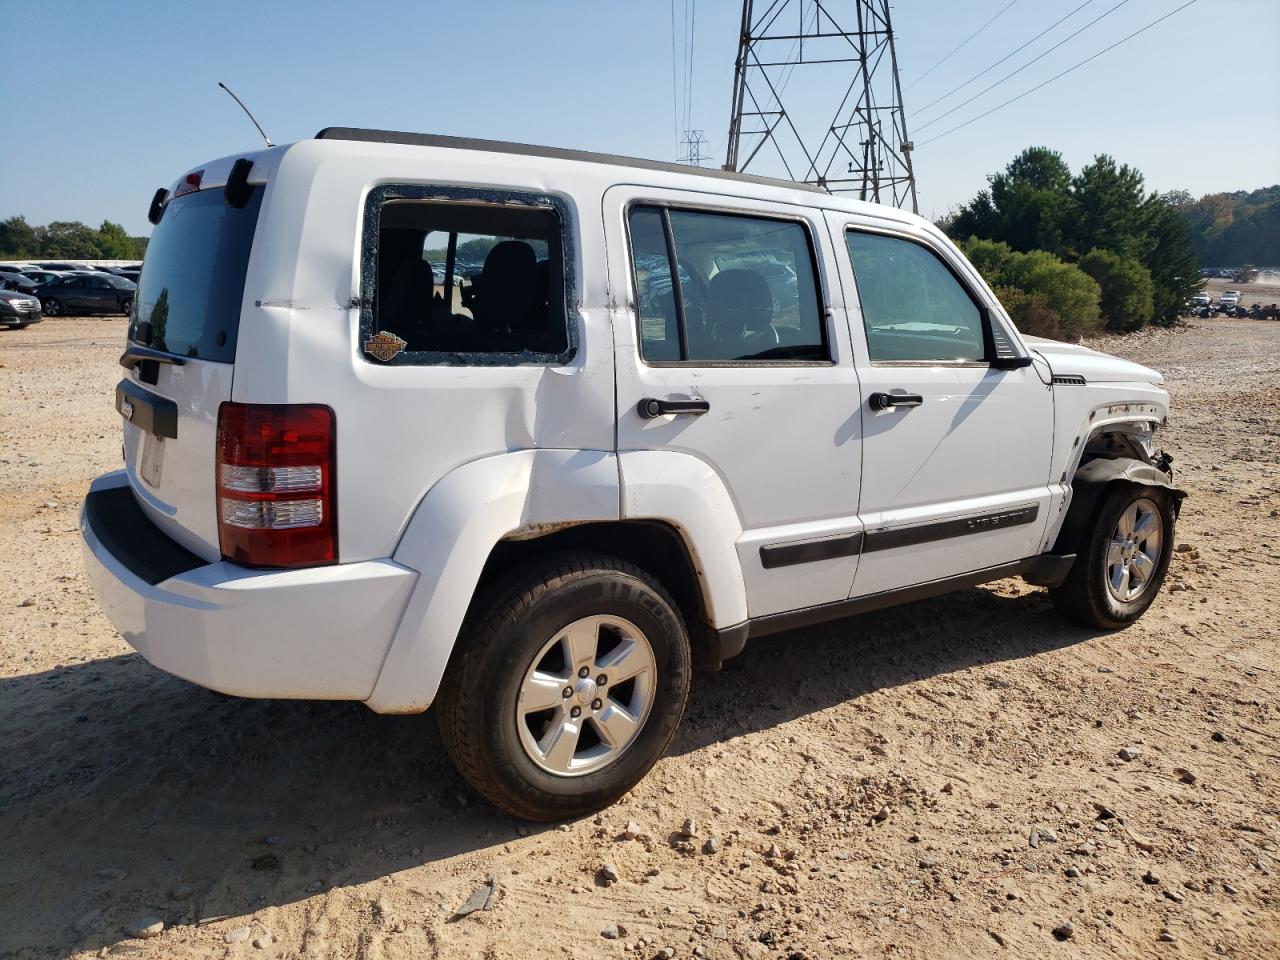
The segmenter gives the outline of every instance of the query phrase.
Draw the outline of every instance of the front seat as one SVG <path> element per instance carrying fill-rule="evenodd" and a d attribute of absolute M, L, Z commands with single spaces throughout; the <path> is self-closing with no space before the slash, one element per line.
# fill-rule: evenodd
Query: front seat
<path fill-rule="evenodd" d="M 715 342 L 719 348 L 726 348 L 729 355 L 742 355 L 766 350 L 780 342 L 777 332 L 773 325 L 774 301 L 767 283 L 760 274 L 748 269 L 732 268 L 717 273 L 708 284 L 707 311 Z"/>

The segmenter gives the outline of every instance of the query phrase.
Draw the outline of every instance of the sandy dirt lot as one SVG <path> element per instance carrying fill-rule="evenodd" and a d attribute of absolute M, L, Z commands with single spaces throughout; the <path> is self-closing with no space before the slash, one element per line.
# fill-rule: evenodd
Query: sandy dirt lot
<path fill-rule="evenodd" d="M 1216 300 L 1225 290 L 1237 290 L 1240 294 L 1240 303 L 1247 307 L 1256 303 L 1264 307 L 1273 303 L 1280 303 L 1280 273 L 1270 271 L 1261 274 L 1257 280 L 1244 284 L 1228 280 L 1215 278 L 1206 280 L 1204 291 L 1212 295 Z"/>
<path fill-rule="evenodd" d="M 1011 581 L 754 644 L 721 673 L 696 677 L 689 715 L 668 756 L 629 797 L 594 819 L 530 829 L 477 801 L 446 763 L 432 717 L 379 718 L 358 704 L 241 701 L 219 697 L 161 673 L 130 651 L 99 612 L 80 568 L 78 505 L 91 477 L 119 464 L 119 424 L 110 404 L 125 323 L 117 320 L 51 320 L 22 333 L 0 332 L 0 956 L 456 958 L 591 957 L 1278 957 L 1280 940 L 1280 323 L 1213 321 L 1106 342 L 1105 349 L 1157 366 L 1168 378 L 1176 412 L 1164 439 L 1188 491 L 1170 583 L 1146 619 L 1122 633 L 1100 634 L 1060 620 L 1040 590 Z M 457 919 L 454 912 L 489 881 L 488 908 Z M 697 835 L 680 839 L 686 817 Z"/>

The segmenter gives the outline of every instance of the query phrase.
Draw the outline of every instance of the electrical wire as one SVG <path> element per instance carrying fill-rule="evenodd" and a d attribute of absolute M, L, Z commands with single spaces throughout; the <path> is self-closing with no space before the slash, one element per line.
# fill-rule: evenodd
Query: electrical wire
<path fill-rule="evenodd" d="M 1081 10 L 1096 0 L 1084 0 L 1084 2 L 1003 57 L 980 72 L 941 96 L 919 108 L 918 112 L 922 113 L 938 103 L 945 100 L 1007 61 L 1027 47 L 1041 38 Z"/>
<path fill-rule="evenodd" d="M 1058 79 L 1071 73 L 1157 25 L 1199 1 L 1189 0 L 1180 6 L 1126 36 L 1082 61 L 1005 102 L 946 131 L 917 144 L 917 148 L 942 138 L 984 118 L 1001 109 L 1014 103 L 1039 90 Z"/>
<path fill-rule="evenodd" d="M 935 70 L 966 45 L 980 34 L 1013 6 L 1018 0 L 1010 0 L 1010 2 L 973 33 L 910 83 L 904 90 L 908 90 Z"/>
<path fill-rule="evenodd" d="M 679 117 L 679 104 L 677 58 L 675 0 L 670 0 L 671 28 L 671 58 L 672 80 L 672 99 L 673 107 L 672 120 L 676 146 L 677 151 L 680 140 Z"/>
<path fill-rule="evenodd" d="M 1129 0 L 1120 0 L 1116 4 L 1034 58 L 954 107 L 926 122 L 915 125 L 916 133 L 961 109 L 1007 81 L 1045 57 L 1131 1 Z"/>
<path fill-rule="evenodd" d="M 691 123 L 695 72 L 694 68 L 695 60 L 694 54 L 696 35 L 696 0 L 690 0 L 690 18 L 688 38 L 689 66 L 687 85 L 687 99 L 685 129 L 689 129 Z"/>

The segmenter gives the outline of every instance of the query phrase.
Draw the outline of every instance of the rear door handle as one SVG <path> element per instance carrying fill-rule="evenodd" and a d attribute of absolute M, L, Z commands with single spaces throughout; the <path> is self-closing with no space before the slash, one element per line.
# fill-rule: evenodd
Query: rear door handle
<path fill-rule="evenodd" d="M 647 397 L 640 400 L 637 406 L 637 412 L 642 418 L 651 419 L 665 415 L 679 414 L 700 415 L 709 412 L 710 406 L 707 400 L 663 400 Z"/>
<path fill-rule="evenodd" d="M 871 394 L 869 398 L 869 404 L 873 410 L 879 411 L 899 407 L 917 407 L 923 404 L 923 397 L 919 394 L 877 392 Z"/>

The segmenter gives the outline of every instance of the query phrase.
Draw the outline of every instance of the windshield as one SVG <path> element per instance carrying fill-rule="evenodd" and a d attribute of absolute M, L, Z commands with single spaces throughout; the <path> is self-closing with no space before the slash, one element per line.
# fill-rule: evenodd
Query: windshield
<path fill-rule="evenodd" d="M 241 210 L 229 205 L 220 189 L 187 194 L 170 202 L 148 245 L 138 288 L 136 311 L 128 333 L 131 340 L 166 352 L 221 362 L 233 363 L 248 260 L 263 194 L 262 186 L 254 186 L 247 204 Z M 132 285 L 130 281 L 115 277 L 120 283 Z"/>

